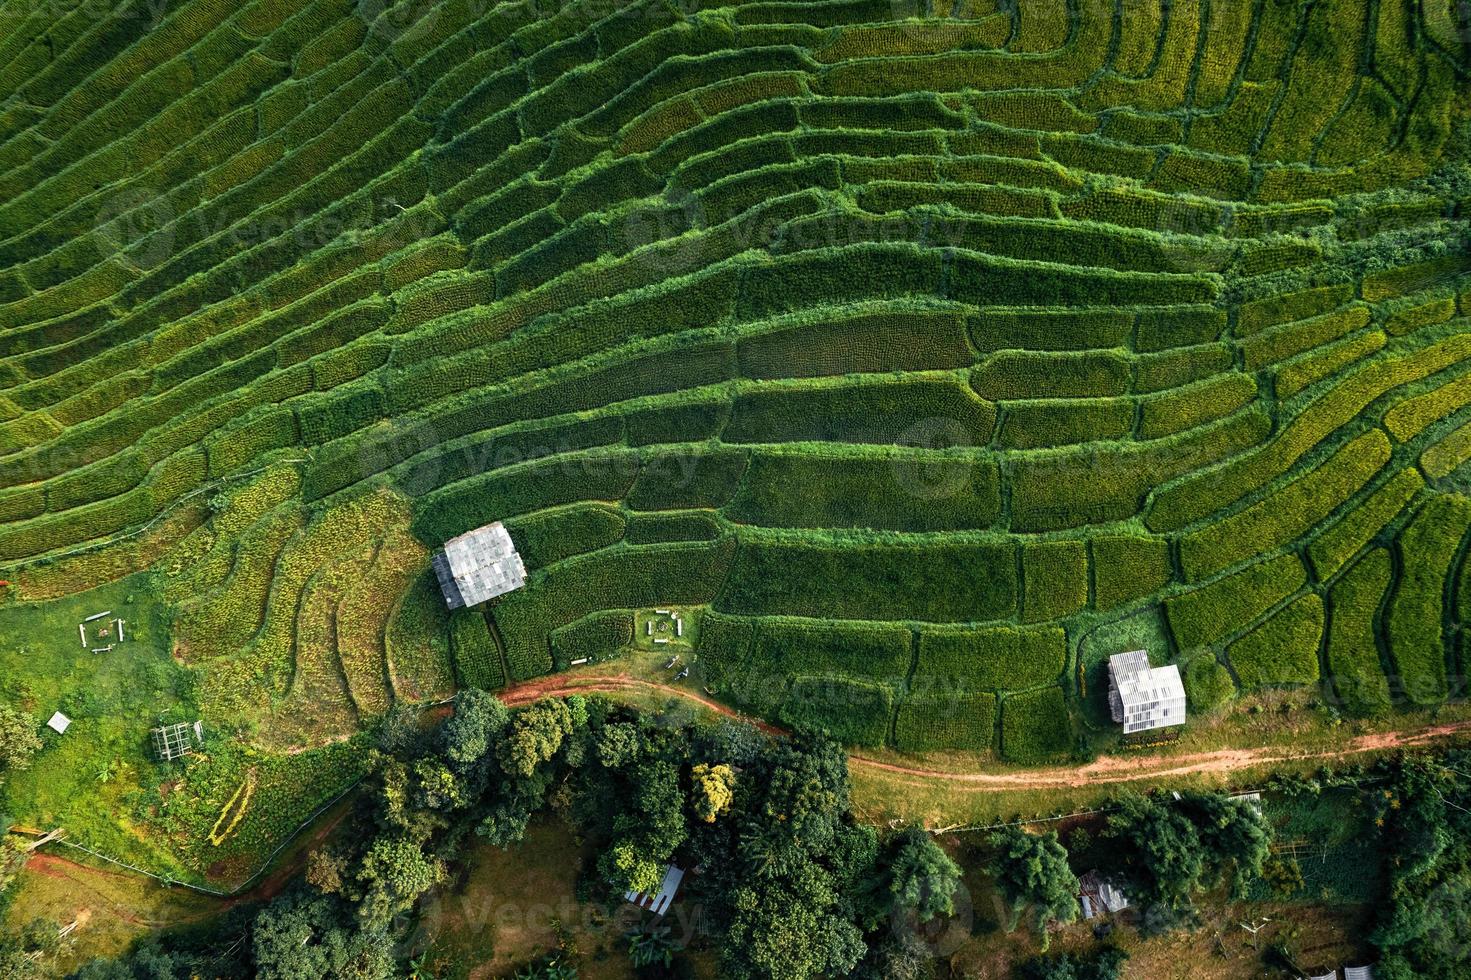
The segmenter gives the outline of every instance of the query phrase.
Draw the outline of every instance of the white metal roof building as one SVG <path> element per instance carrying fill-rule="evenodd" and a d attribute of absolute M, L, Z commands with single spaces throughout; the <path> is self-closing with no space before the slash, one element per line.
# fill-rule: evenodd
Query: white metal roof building
<path fill-rule="evenodd" d="M 525 582 L 525 568 L 508 532 L 499 521 L 450 539 L 432 558 L 432 565 L 449 609 L 470 607 L 522 587 Z"/>
<path fill-rule="evenodd" d="M 47 726 L 51 728 L 59 734 L 64 734 L 70 725 L 71 719 L 58 710 L 47 722 Z"/>
<path fill-rule="evenodd" d="M 655 893 L 649 894 L 631 891 L 625 894 L 625 899 L 638 907 L 652 911 L 655 915 L 664 916 L 675 897 L 684 877 L 684 871 L 671 863 L 667 868 L 659 890 Z"/>
<path fill-rule="evenodd" d="M 1113 655 L 1109 662 L 1109 702 L 1113 720 L 1123 725 L 1126 734 L 1183 724 L 1186 719 L 1186 694 L 1176 665 L 1151 668 L 1146 650 L 1137 650 Z"/>

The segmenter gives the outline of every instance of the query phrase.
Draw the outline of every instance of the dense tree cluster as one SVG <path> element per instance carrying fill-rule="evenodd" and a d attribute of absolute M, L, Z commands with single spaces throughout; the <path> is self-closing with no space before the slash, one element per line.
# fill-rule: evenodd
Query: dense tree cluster
<path fill-rule="evenodd" d="M 304 980 L 323 977 L 377 980 L 397 975 L 396 946 L 419 898 L 441 881 L 472 832 L 501 847 L 520 841 L 532 817 L 545 807 L 563 816 L 599 857 L 584 876 L 591 897 L 617 901 L 626 890 L 655 891 L 670 861 L 692 871 L 684 894 L 700 908 L 715 942 L 723 976 L 756 980 L 805 980 L 816 975 L 926 976 L 928 951 L 916 948 L 910 925 L 950 913 L 960 870 L 924 832 L 910 829 L 883 842 L 875 830 L 852 819 L 846 759 L 840 747 L 820 735 L 771 740 L 745 725 L 670 727 L 599 698 L 543 699 L 513 713 L 485 691 L 462 691 L 453 715 L 435 729 L 423 730 L 408 710 L 385 720 L 371 783 L 355 815 L 356 831 L 309 857 L 302 882 L 276 900 L 226 919 L 213 936 L 168 935 L 123 960 L 92 963 L 78 974 L 84 980 L 185 978 L 196 975 Z M 632 939 L 630 953 L 646 967 L 664 962 L 667 945 L 650 932 Z M 551 959 L 527 968 L 532 976 L 568 975 L 569 965 Z"/>
<path fill-rule="evenodd" d="M 1408 762 L 1397 768 L 1387 786 L 1371 796 L 1376 805 L 1387 855 L 1387 897 L 1372 939 L 1383 955 L 1375 975 L 1393 980 L 1428 977 L 1460 980 L 1471 978 L 1471 879 L 1471 752 L 1462 751 Z"/>
<path fill-rule="evenodd" d="M 1249 800 L 1212 793 L 1173 794 L 1175 798 L 1147 797 L 1132 793 L 1123 795 L 1107 818 L 1106 840 L 1120 857 L 1135 903 L 1143 909 L 1145 931 L 1161 930 L 1194 919 L 1192 896 L 1219 884 L 1228 883 L 1234 896 L 1241 897 L 1247 884 L 1260 876 L 1270 852 L 1271 831 L 1258 806 Z"/>

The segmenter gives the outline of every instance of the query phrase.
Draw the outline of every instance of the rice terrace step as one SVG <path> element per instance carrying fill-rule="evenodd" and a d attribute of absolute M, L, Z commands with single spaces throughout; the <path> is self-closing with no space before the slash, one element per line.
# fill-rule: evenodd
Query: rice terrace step
<path fill-rule="evenodd" d="M 854 751 L 958 772 L 1080 765 L 1102 754 L 1161 754 L 1459 718 L 1471 657 L 1471 14 L 1463 1 L 763 0 L 274 0 L 0 1 L 0 703 L 35 740 L 29 766 L 0 767 L 0 812 L 168 880 L 226 892 L 257 883 L 313 817 L 359 785 L 432 795 L 426 770 L 383 768 L 406 745 L 405 710 L 458 719 L 465 692 L 617 673 L 682 688 L 789 731 L 823 733 Z M 698 894 L 701 861 L 667 855 Z M 701 771 L 699 791 L 723 800 L 726 775 Z M 931 827 L 967 821 L 934 802 Z"/>

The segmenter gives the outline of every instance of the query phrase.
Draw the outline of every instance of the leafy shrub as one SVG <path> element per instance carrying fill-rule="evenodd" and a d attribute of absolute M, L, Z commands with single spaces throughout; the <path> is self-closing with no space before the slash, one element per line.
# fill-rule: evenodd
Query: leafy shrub
<path fill-rule="evenodd" d="M 1211 653 L 1204 653 L 1191 660 L 1183 673 L 1189 711 L 1204 714 L 1214 712 L 1231 700 L 1236 695 L 1236 687 L 1227 669 Z"/>

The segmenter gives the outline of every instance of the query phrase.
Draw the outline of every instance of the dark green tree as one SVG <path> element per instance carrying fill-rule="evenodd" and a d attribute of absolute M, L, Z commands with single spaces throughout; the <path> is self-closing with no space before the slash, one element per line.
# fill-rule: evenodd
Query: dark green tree
<path fill-rule="evenodd" d="M 1055 922 L 1073 922 L 1080 916 L 1078 897 L 1080 884 L 1068 864 L 1068 853 L 1052 830 L 1044 834 L 1030 834 L 1018 827 L 1008 827 L 990 836 L 989 842 L 993 852 L 987 868 L 995 878 L 997 887 L 1011 908 L 1012 917 L 1007 929 L 1013 929 L 1028 905 L 1035 909 L 1037 927 L 1044 951 L 1049 945 L 1048 924 Z"/>
<path fill-rule="evenodd" d="M 887 849 L 881 868 L 883 905 L 889 913 L 915 917 L 918 922 L 928 922 L 939 917 L 948 917 L 954 913 L 954 896 L 961 880 L 962 870 L 922 827 L 910 827 L 898 835 Z"/>

